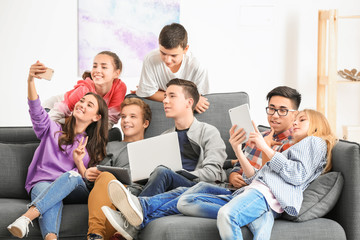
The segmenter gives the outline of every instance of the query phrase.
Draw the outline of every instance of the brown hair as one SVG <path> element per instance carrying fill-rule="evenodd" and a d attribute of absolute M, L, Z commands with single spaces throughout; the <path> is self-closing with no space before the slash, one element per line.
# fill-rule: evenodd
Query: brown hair
<path fill-rule="evenodd" d="M 127 106 L 131 105 L 135 105 L 139 106 L 142 110 L 143 123 L 145 123 L 146 119 L 149 123 L 149 125 L 150 125 L 152 117 L 152 113 L 150 108 L 149 105 L 139 98 L 135 97 L 128 97 L 124 99 L 124 100 L 121 104 L 121 109 L 122 109 Z M 147 127 L 145 130 L 146 131 Z"/>
<path fill-rule="evenodd" d="M 176 47 L 181 46 L 184 50 L 187 46 L 188 40 L 187 32 L 184 27 L 180 24 L 176 23 L 172 23 L 172 24 L 164 26 L 159 35 L 159 44 L 163 46 L 164 48 L 169 49 L 178 48 Z"/>
<path fill-rule="evenodd" d="M 95 97 L 98 103 L 98 113 L 101 117 L 98 121 L 92 123 L 87 127 L 85 131 L 88 137 L 88 141 L 86 146 L 90 159 L 88 166 L 91 167 L 97 165 L 106 155 L 106 146 L 108 139 L 108 108 L 103 98 L 96 94 L 91 92 L 87 92 L 84 96 L 91 95 Z M 76 119 L 71 115 L 65 122 L 61 132 L 62 134 L 59 138 L 58 145 L 61 150 L 64 151 L 63 145 L 70 145 L 74 144 Z"/>
<path fill-rule="evenodd" d="M 116 53 L 109 51 L 103 51 L 99 53 L 96 56 L 101 54 L 110 56 L 112 58 L 114 67 L 116 70 L 120 70 L 121 73 L 122 69 L 122 63 L 120 59 Z M 90 78 L 92 79 L 90 70 L 89 72 L 87 69 L 82 75 L 82 79 L 84 79 L 84 80 L 89 77 Z"/>
<path fill-rule="evenodd" d="M 331 170 L 332 166 L 331 158 L 332 154 L 331 152 L 333 148 L 337 141 L 335 136 L 332 131 L 329 123 L 325 116 L 321 113 L 317 111 L 309 109 L 304 109 L 303 112 L 307 115 L 309 122 L 309 128 L 307 134 L 309 136 L 316 136 L 321 138 L 326 142 L 327 146 L 327 162 L 323 172 L 325 173 Z"/>
<path fill-rule="evenodd" d="M 196 84 L 190 81 L 176 78 L 169 81 L 166 86 L 168 87 L 172 85 L 176 85 L 182 87 L 185 98 L 192 98 L 194 101 L 192 108 L 194 111 L 200 97 Z"/>

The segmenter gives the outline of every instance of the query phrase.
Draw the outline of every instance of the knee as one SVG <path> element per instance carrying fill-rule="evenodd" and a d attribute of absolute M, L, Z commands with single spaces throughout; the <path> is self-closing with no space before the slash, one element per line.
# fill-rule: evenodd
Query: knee
<path fill-rule="evenodd" d="M 95 181 L 95 184 L 99 185 L 106 184 L 112 180 L 115 180 L 116 179 L 114 175 L 109 172 L 101 172 L 98 176 Z"/>
<path fill-rule="evenodd" d="M 81 181 L 82 183 L 82 180 L 83 182 L 82 177 L 78 172 L 72 170 L 70 171 L 69 171 L 65 173 L 67 176 L 69 180 L 70 181 L 76 183 L 80 182 Z"/>
<path fill-rule="evenodd" d="M 157 166 L 151 175 L 154 177 L 160 176 L 158 177 L 160 177 L 169 175 L 172 170 L 166 167 L 162 166 L 158 166 L 158 168 Z"/>
<path fill-rule="evenodd" d="M 219 212 L 218 213 L 217 220 L 218 224 L 219 222 L 223 224 L 228 224 L 235 219 L 232 213 L 234 213 L 233 212 L 230 207 L 229 207 L 225 205 L 224 206 L 220 208 Z"/>
<path fill-rule="evenodd" d="M 180 197 L 177 204 L 177 209 L 182 213 L 185 215 L 191 215 L 191 209 L 190 211 L 193 202 L 194 196 L 192 195 L 184 195 Z"/>

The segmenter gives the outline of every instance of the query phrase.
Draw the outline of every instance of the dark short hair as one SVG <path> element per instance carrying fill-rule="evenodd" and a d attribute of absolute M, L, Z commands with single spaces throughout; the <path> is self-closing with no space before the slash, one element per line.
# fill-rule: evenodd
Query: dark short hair
<path fill-rule="evenodd" d="M 184 50 L 186 47 L 188 42 L 188 38 L 186 29 L 180 24 L 176 23 L 172 23 L 172 24 L 164 26 L 159 35 L 159 44 L 165 48 L 167 49 L 171 49 L 176 48 L 180 45 Z"/>
<path fill-rule="evenodd" d="M 176 78 L 169 81 L 166 86 L 168 87 L 172 85 L 176 85 L 182 87 L 185 98 L 192 98 L 194 101 L 192 108 L 194 111 L 200 97 L 196 84 L 190 81 Z"/>
<path fill-rule="evenodd" d="M 292 103 L 295 110 L 298 110 L 301 102 L 301 94 L 295 89 L 291 88 L 287 86 L 279 86 L 270 91 L 267 95 L 266 99 L 269 101 L 274 96 L 281 96 L 290 99 Z"/>

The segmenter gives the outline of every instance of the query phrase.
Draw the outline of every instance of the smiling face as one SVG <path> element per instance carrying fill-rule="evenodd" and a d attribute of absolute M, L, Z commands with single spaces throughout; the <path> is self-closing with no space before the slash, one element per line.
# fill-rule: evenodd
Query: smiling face
<path fill-rule="evenodd" d="M 93 67 L 91 72 L 91 76 L 93 80 L 96 85 L 105 86 L 111 87 L 114 79 L 118 78 L 120 74 L 121 70 L 119 69 L 115 69 L 112 57 L 108 55 L 104 54 L 99 54 L 94 58 Z"/>
<path fill-rule="evenodd" d="M 74 107 L 73 115 L 76 119 L 77 121 L 84 122 L 89 124 L 93 122 L 98 121 L 101 117 L 98 113 L 99 106 L 97 100 L 94 96 L 90 94 L 91 95 L 86 95 L 77 102 Z"/>
<path fill-rule="evenodd" d="M 165 114 L 167 118 L 171 118 L 176 119 L 176 118 L 183 117 L 186 113 L 190 111 L 192 114 L 192 109 L 193 99 L 191 98 L 186 98 L 182 87 L 180 86 L 175 85 L 171 85 L 167 88 L 163 102 Z"/>
<path fill-rule="evenodd" d="M 144 138 L 144 134 L 145 130 L 149 125 L 149 121 L 147 120 L 144 121 L 143 116 L 143 112 L 140 106 L 136 105 L 127 105 L 122 108 L 121 113 L 121 128 L 124 134 L 124 141 L 126 142 L 130 142 L 140 140 Z"/>
<path fill-rule="evenodd" d="M 293 135 L 295 142 L 298 142 L 304 138 L 308 136 L 308 132 L 310 124 L 309 118 L 308 117 L 304 111 L 301 111 L 296 117 L 296 119 L 293 124 Z"/>
<path fill-rule="evenodd" d="M 274 128 L 275 134 L 277 134 L 283 132 L 291 128 L 295 119 L 297 112 L 298 111 L 292 111 L 294 112 L 289 111 L 286 116 L 279 116 L 277 111 L 273 114 L 275 115 L 267 115 L 268 120 L 270 127 Z M 292 101 L 288 98 L 287 98 L 280 96 L 274 96 L 270 98 L 268 105 L 269 108 L 281 109 L 285 109 L 290 110 L 294 109 L 293 106 Z"/>
<path fill-rule="evenodd" d="M 160 56 L 162 60 L 166 65 L 166 66 L 170 68 L 170 69 L 173 73 L 177 72 L 180 68 L 183 58 L 183 54 L 187 54 L 186 53 L 188 49 L 188 45 L 184 50 L 181 46 L 176 47 L 178 48 L 167 49 L 161 45 L 159 46 L 160 52 Z"/>

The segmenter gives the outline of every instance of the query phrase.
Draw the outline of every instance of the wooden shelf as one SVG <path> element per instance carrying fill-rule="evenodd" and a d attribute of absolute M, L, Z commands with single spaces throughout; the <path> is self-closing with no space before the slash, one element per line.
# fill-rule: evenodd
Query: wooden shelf
<path fill-rule="evenodd" d="M 317 73 L 317 110 L 326 115 L 333 132 L 336 133 L 336 106 L 337 84 L 359 84 L 360 81 L 340 80 L 337 71 L 337 58 L 338 48 L 337 44 L 338 40 L 338 19 L 360 19 L 360 16 L 338 16 L 338 11 L 334 9 L 330 10 L 319 10 L 318 17 L 318 50 Z"/>

